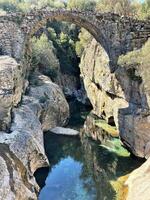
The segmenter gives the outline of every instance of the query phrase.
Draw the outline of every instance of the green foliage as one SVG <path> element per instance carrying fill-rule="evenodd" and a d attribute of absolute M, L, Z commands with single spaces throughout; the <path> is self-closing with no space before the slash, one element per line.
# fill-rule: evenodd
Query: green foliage
<path fill-rule="evenodd" d="M 150 38 L 140 50 L 135 50 L 126 54 L 127 55 L 120 56 L 119 61 L 118 59 L 118 64 L 121 65 L 125 66 L 136 65 L 143 65 L 147 66 L 149 65 L 150 57 L 149 50 L 150 52 Z"/>
<path fill-rule="evenodd" d="M 55 0 L 37 0 L 39 1 L 35 0 L 0 0 L 0 7 L 2 10 L 9 11 L 18 11 L 27 12 L 34 8 L 41 8 L 47 6 L 51 7 L 52 8 L 64 8 L 65 6 L 65 4 L 61 1 L 57 0 L 53 1 Z"/>
<path fill-rule="evenodd" d="M 119 156 L 125 157 L 129 157 L 130 155 L 130 153 L 123 147 L 121 142 L 120 139 L 116 138 L 112 138 L 114 139 L 108 140 L 104 143 L 106 144 L 99 145 L 101 146 L 107 149 L 107 150 L 116 154 Z"/>
<path fill-rule="evenodd" d="M 97 120 L 95 120 L 95 125 L 101 128 L 107 132 L 107 133 L 113 137 L 119 137 L 119 135 L 118 131 L 115 126 L 112 126 L 108 124 L 105 120 L 99 119 Z"/>
<path fill-rule="evenodd" d="M 146 0 L 142 3 L 138 0 L 98 0 L 96 6 L 96 10 L 103 12 L 112 12 L 120 14 L 118 15 L 130 16 L 135 18 L 144 19 L 149 17 L 150 15 L 150 0 Z"/>
<path fill-rule="evenodd" d="M 67 6 L 69 9 L 73 9 L 88 10 L 94 10 L 96 5 L 96 1 L 92 0 L 68 0 Z"/>
<path fill-rule="evenodd" d="M 75 49 L 76 47 L 76 52 L 79 57 L 81 56 L 84 50 L 84 48 L 81 43 L 82 42 L 78 41 L 77 40 L 76 45 Z"/>
<path fill-rule="evenodd" d="M 84 29 L 82 28 L 81 27 L 81 32 L 80 32 L 78 37 L 79 41 L 76 42 L 76 47 L 75 47 L 77 55 L 80 57 L 82 54 L 84 50 L 84 49 L 91 40 L 91 38 L 92 38 L 90 33 Z"/>
<path fill-rule="evenodd" d="M 146 1 L 142 4 L 141 9 L 141 13 L 140 17 L 144 19 L 145 18 L 149 18 L 150 16 L 150 0 L 144 0 Z"/>
<path fill-rule="evenodd" d="M 47 36 L 44 34 L 43 33 L 39 39 L 35 37 L 32 38 L 32 50 L 33 48 L 32 57 L 32 65 L 36 67 L 38 66 L 43 69 L 44 74 L 50 76 L 51 78 L 55 78 L 57 76 L 57 72 L 59 65 L 58 61 L 55 55 L 55 51 L 52 42 L 48 40 Z"/>
<path fill-rule="evenodd" d="M 3 16 L 1 15 L 6 15 L 6 11 L 5 11 L 2 9 L 0 9 L 0 15 Z"/>
<path fill-rule="evenodd" d="M 51 26 L 53 30 L 51 32 L 51 28 L 48 28 L 48 39 L 52 41 L 54 46 L 56 50 L 56 55 L 60 62 L 60 66 L 61 72 L 69 74 L 73 74 L 71 75 L 78 73 L 78 59 L 76 55 L 75 48 L 75 44 L 78 39 L 78 35 L 79 29 L 76 25 L 65 22 L 57 22 L 55 21 L 51 23 L 50 22 L 46 25 L 49 27 Z"/>
<path fill-rule="evenodd" d="M 142 74 L 144 78 L 148 80 L 149 78 L 149 73 L 145 72 L 148 71 L 150 68 L 150 53 L 149 55 L 150 47 L 150 38 L 140 50 L 136 50 L 128 53 L 128 54 L 119 57 L 118 64 L 122 66 L 127 67 L 127 70 L 128 74 L 132 80 L 135 80 L 141 82 L 141 77 L 136 75 L 135 72 L 135 68 L 140 70 L 141 76 Z"/>
<path fill-rule="evenodd" d="M 69 40 L 68 35 L 63 32 L 61 32 L 60 37 L 60 41 L 61 45 L 65 45 L 63 46 L 67 45 Z"/>
<path fill-rule="evenodd" d="M 51 7 L 52 8 L 64 8 L 67 6 L 68 10 L 69 9 L 92 10 L 91 11 L 97 10 L 101 12 L 113 12 L 117 13 L 121 15 L 125 15 L 134 17 L 142 19 L 149 18 L 150 14 L 150 0 L 146 0 L 142 3 L 138 0 L 68 0 L 65 4 L 63 1 L 59 0 L 8 0 L 0 0 L 0 9 L 6 11 L 18 11 L 27 12 L 34 8 L 41 8 L 47 6 Z"/>
<path fill-rule="evenodd" d="M 0 6 L 1 10 L 8 11 L 14 11 L 14 12 L 18 10 L 17 6 L 16 1 L 12 0 L 0 0 Z"/>
<path fill-rule="evenodd" d="M 99 0 L 96 7 L 97 10 L 100 11 L 105 12 L 103 11 L 108 12 L 112 12 L 117 13 L 121 15 L 130 16 L 134 13 L 132 13 L 133 9 L 132 2 L 131 0 Z"/>

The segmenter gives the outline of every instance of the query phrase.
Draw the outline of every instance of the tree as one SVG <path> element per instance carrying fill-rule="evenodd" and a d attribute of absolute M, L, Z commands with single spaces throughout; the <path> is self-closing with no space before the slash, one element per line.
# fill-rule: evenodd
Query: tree
<path fill-rule="evenodd" d="M 51 78 L 55 78 L 56 77 L 59 66 L 59 63 L 55 54 L 55 50 L 51 41 L 48 40 L 47 36 L 43 33 L 40 38 L 33 37 L 32 40 L 32 65 L 35 67 L 39 67 L 45 75 L 47 75 L 51 77 Z"/>
<path fill-rule="evenodd" d="M 96 1 L 94 0 L 69 0 L 67 4 L 67 6 L 69 9 L 73 9 L 86 10 L 94 10 L 96 5 Z"/>
<path fill-rule="evenodd" d="M 143 15 L 140 17 L 145 18 L 150 18 L 150 0 L 145 0 L 145 1 L 142 5 L 141 14 Z"/>
<path fill-rule="evenodd" d="M 79 34 L 78 39 L 79 39 L 76 43 L 76 52 L 79 57 L 81 56 L 84 50 L 84 49 L 87 45 L 91 39 L 91 34 L 83 28 L 81 28 L 81 32 Z"/>
<path fill-rule="evenodd" d="M 96 8 L 98 11 L 105 12 L 112 12 L 117 13 L 121 15 L 128 16 L 132 16 L 133 9 L 132 2 L 134 1 L 128 0 L 99 0 L 97 3 Z"/>

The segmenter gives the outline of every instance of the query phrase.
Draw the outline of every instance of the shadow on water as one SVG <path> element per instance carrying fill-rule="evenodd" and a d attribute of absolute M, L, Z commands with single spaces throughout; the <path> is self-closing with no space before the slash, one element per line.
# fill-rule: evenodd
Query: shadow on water
<path fill-rule="evenodd" d="M 69 122 L 67 126 L 70 128 L 79 129 L 82 127 L 83 127 L 83 125 L 86 119 L 87 115 L 91 112 L 92 108 L 93 107 L 89 104 L 90 105 L 84 105 L 76 100 L 77 99 L 71 98 L 73 99 L 68 99 L 68 101 L 70 109 L 70 118 Z"/>
<path fill-rule="evenodd" d="M 99 145 L 99 143 L 87 138 L 60 136 L 54 135 L 49 132 L 44 135 L 45 145 L 45 150 L 48 158 L 50 162 L 50 168 L 43 168 L 36 171 L 35 175 L 37 181 L 41 188 L 41 191 L 39 197 L 40 200 L 111 200 L 116 199 L 116 193 L 111 184 L 110 183 L 111 180 L 115 180 L 119 177 L 125 175 L 129 173 L 134 169 L 138 167 L 142 162 L 130 156 L 128 157 L 119 156 L 113 152 L 108 151 L 107 149 Z"/>

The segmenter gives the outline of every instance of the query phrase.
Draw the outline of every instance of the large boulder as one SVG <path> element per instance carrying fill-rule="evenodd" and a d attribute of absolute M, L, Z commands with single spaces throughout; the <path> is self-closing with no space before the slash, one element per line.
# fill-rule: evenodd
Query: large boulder
<path fill-rule="evenodd" d="M 28 96 L 33 98 L 37 99 L 39 103 L 42 108 L 42 110 L 39 117 L 41 122 L 43 131 L 46 131 L 50 129 L 51 128 L 58 126 L 64 126 L 68 120 L 69 118 L 69 106 L 66 100 L 62 91 L 59 86 L 52 82 L 49 77 L 43 75 L 38 73 L 34 73 L 36 74 L 33 74 L 31 84 L 29 89 Z"/>
<path fill-rule="evenodd" d="M 23 88 L 23 83 L 24 81 L 22 75 L 22 67 L 12 58 L 8 56 L 1 56 L 0 59 L 0 130 L 4 130 L 8 129 L 11 121 L 11 111 L 14 106 L 18 106 L 16 105 L 20 102 Z"/>
<path fill-rule="evenodd" d="M 150 155 L 150 77 L 148 72 L 150 69 L 150 61 L 149 63 L 150 58 L 149 54 L 150 44 L 150 40 L 148 40 L 146 44 L 140 49 L 129 53 L 126 55 L 120 57 L 119 60 L 120 67 L 118 68 L 123 68 L 127 73 L 130 80 L 130 84 L 125 83 L 121 75 L 117 76 L 118 79 L 123 88 L 125 88 L 124 91 L 126 98 L 129 103 L 128 108 L 120 109 L 118 114 L 119 122 L 120 135 L 122 140 L 133 153 L 138 156 L 148 158 Z"/>
<path fill-rule="evenodd" d="M 34 177 L 34 173 L 37 169 L 41 167 L 48 166 L 48 162 L 44 152 L 43 135 L 42 128 L 40 123 L 37 117 L 33 112 L 27 105 L 23 105 L 13 110 L 13 117 L 14 115 L 13 122 L 11 128 L 12 132 L 8 134 L 4 132 L 0 132 L 0 161 L 1 159 L 0 168 L 0 199 L 3 200 L 7 199 L 10 200 L 16 200 L 23 199 L 21 200 L 32 199 L 37 199 L 37 195 L 39 188 L 36 182 Z"/>
<path fill-rule="evenodd" d="M 48 163 L 44 153 L 44 151 L 40 144 L 35 140 L 34 136 L 30 135 L 32 134 L 26 130 L 15 131 L 10 134 L 0 132 L 0 161 L 1 159 L 0 166 L 0 199 L 3 200 L 7 199 L 10 200 L 16 200 L 23 199 L 21 200 L 32 199 L 37 199 L 37 194 L 39 190 L 39 188 L 35 180 L 34 176 L 33 176 L 36 169 L 40 167 L 48 166 Z"/>

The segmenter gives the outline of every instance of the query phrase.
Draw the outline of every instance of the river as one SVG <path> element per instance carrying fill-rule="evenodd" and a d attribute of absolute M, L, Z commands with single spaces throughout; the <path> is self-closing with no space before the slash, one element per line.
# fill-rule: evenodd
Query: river
<path fill-rule="evenodd" d="M 41 188 L 39 195 L 39 200 L 116 200 L 118 197 L 118 192 L 121 188 L 119 180 L 120 177 L 126 177 L 129 173 L 142 164 L 142 161 L 134 157 L 128 152 L 124 149 L 120 153 L 116 152 L 120 150 L 118 146 L 115 151 L 108 146 L 101 145 L 99 141 L 94 141 L 90 138 L 86 137 L 72 136 L 65 136 L 55 135 L 49 132 L 44 134 L 45 148 L 46 154 L 49 160 L 50 164 L 50 168 L 44 168 L 37 170 L 36 174 L 36 179 L 38 183 Z M 112 139 L 110 144 L 120 144 L 118 139 Z M 72 123 L 75 127 L 75 119 L 72 119 Z M 78 123 L 77 128 L 78 130 Z"/>

